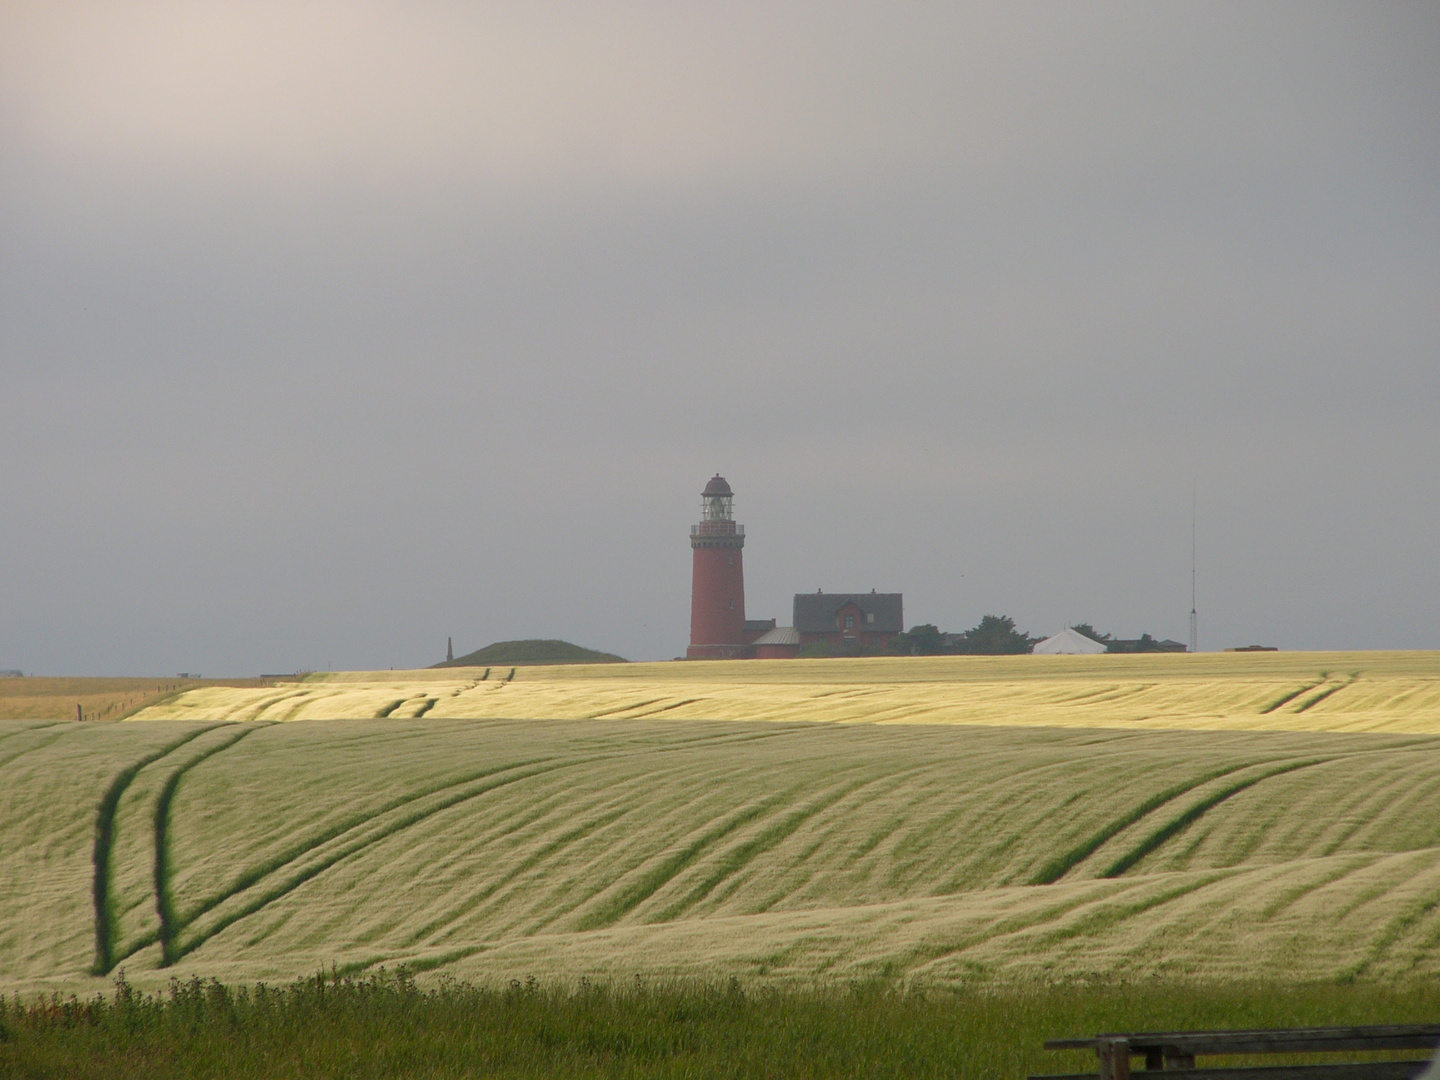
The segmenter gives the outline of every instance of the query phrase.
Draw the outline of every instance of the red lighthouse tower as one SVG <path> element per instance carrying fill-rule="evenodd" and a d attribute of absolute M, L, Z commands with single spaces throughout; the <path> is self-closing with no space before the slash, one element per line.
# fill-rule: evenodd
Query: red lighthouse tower
<path fill-rule="evenodd" d="M 690 529 L 693 558 L 691 635 L 687 658 L 737 658 L 752 655 L 744 639 L 745 613 L 742 557 L 744 542 L 744 527 L 733 521 L 733 492 L 724 478 L 717 473 L 707 484 L 702 494 L 702 519 Z"/>

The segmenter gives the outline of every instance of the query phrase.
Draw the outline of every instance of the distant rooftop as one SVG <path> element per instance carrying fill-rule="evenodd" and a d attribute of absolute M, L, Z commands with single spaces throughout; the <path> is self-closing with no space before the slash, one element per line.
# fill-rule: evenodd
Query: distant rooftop
<path fill-rule="evenodd" d="M 801 633 L 830 633 L 838 630 L 837 615 L 841 608 L 853 604 L 866 615 L 865 623 L 856 629 L 876 633 L 898 633 L 903 631 L 903 593 L 881 594 L 873 591 L 869 593 L 816 593 L 794 594 L 794 629 Z"/>
<path fill-rule="evenodd" d="M 755 646 L 768 645 L 800 645 L 800 633 L 793 627 L 776 627 L 752 642 Z"/>

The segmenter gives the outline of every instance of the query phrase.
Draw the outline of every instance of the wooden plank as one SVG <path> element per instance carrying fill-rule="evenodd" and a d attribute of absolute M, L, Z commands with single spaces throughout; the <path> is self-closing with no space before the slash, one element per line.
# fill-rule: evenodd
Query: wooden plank
<path fill-rule="evenodd" d="M 1141 1053 L 1154 1049 L 1182 1054 L 1303 1053 L 1351 1050 L 1430 1049 L 1440 1042 L 1440 1024 L 1411 1024 L 1352 1027 L 1139 1033 L 1107 1033 L 1088 1039 L 1055 1039 L 1044 1044 L 1047 1049 L 1098 1049 L 1100 1040 L 1122 1038 L 1128 1041 L 1134 1052 Z"/>
<path fill-rule="evenodd" d="M 1289 1039 L 1277 1040 L 1252 1037 L 1241 1039 L 1180 1039 L 1155 1043 L 1143 1042 L 1138 1043 L 1139 1048 L 1146 1049 L 1152 1045 L 1162 1048 L 1168 1054 L 1211 1055 L 1325 1053 L 1351 1051 L 1414 1050 L 1434 1050 L 1437 1042 L 1433 1038 L 1395 1037 L 1379 1039 Z"/>
<path fill-rule="evenodd" d="M 1175 1080 L 1416 1080 L 1430 1065 L 1430 1060 L 1352 1063 L 1338 1063 L 1303 1065 L 1183 1069 L 1174 1071 Z M 1030 1076 L 1027 1080 L 1101 1080 L 1103 1074 L 1086 1073 L 1082 1074 L 1043 1074 Z M 1143 1070 L 1137 1077 L 1151 1071 Z"/>

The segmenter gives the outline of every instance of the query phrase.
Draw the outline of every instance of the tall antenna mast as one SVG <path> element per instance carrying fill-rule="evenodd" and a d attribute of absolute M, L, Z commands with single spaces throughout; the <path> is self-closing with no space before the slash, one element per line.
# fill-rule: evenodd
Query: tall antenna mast
<path fill-rule="evenodd" d="M 1188 651 L 1192 653 L 1198 652 L 1198 631 L 1196 603 L 1196 485 L 1192 479 L 1192 606 L 1190 614 Z"/>

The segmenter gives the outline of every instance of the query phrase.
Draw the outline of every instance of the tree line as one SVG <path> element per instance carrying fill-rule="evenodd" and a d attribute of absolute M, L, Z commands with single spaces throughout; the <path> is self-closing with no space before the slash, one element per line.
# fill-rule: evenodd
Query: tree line
<path fill-rule="evenodd" d="M 1044 639 L 1017 630 L 1014 620 L 1007 616 L 986 614 L 972 629 L 957 633 L 943 632 L 933 624 L 922 624 L 898 635 L 895 641 L 896 651 L 908 655 L 1001 655 L 1029 653 L 1035 644 Z"/>
<path fill-rule="evenodd" d="M 1015 621 L 1008 616 L 987 614 L 971 629 L 957 633 L 941 631 L 935 624 L 920 624 L 896 636 L 893 647 L 901 655 L 1009 655 L 1029 653 L 1043 637 L 1030 635 L 1017 629 Z M 1088 622 L 1073 625 L 1071 629 L 1105 646 L 1108 652 L 1121 653 L 1171 652 L 1181 647 L 1174 643 L 1157 639 L 1147 632 L 1136 639 L 1122 639 L 1099 631 Z"/>

